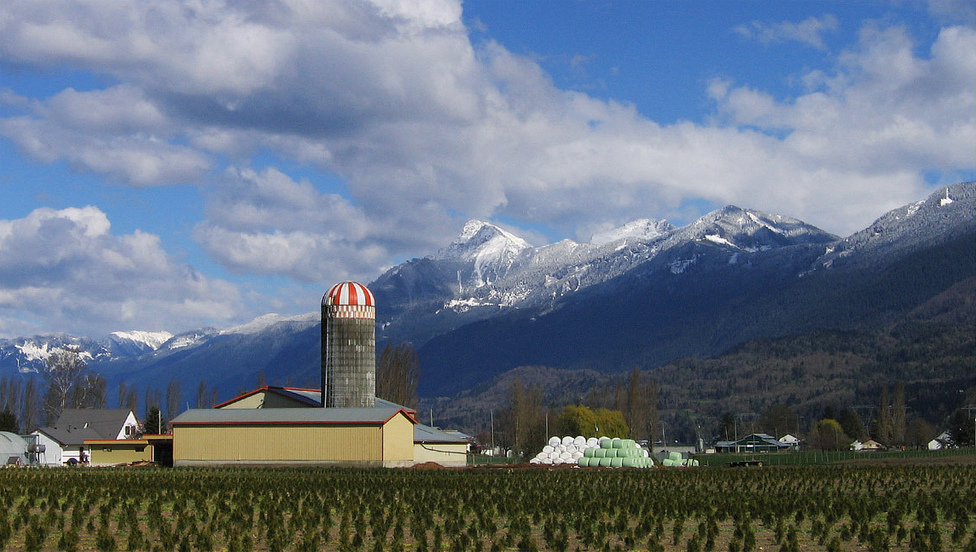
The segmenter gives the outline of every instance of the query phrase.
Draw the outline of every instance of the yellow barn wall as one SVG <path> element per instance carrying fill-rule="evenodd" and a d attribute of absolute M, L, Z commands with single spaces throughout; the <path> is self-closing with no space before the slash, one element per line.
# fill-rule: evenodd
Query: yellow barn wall
<path fill-rule="evenodd" d="M 413 440 L 413 424 L 404 414 L 398 414 L 388 421 L 383 427 L 383 454 L 385 463 L 412 463 L 414 459 Z"/>
<path fill-rule="evenodd" d="M 96 466 L 108 466 L 120 464 L 125 464 L 142 461 L 148 462 L 152 460 L 152 447 L 146 443 L 135 443 L 118 442 L 107 444 L 91 444 L 90 461 L 91 465 Z M 136 449 L 143 449 L 140 451 Z"/>
<path fill-rule="evenodd" d="M 195 425 L 174 427 L 174 464 L 179 465 L 234 463 L 373 463 L 379 465 L 392 465 L 409 464 L 413 458 L 413 424 L 404 414 L 398 414 L 384 425 L 357 426 L 327 425 Z"/>

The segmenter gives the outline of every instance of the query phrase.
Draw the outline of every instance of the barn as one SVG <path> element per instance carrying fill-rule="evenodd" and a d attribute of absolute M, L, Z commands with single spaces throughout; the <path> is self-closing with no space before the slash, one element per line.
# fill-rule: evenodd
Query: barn
<path fill-rule="evenodd" d="M 322 389 L 305 389 L 265 386 L 220 404 L 212 409 L 193 409 L 185 411 L 170 423 L 173 430 L 173 458 L 175 466 L 238 465 L 298 465 L 323 464 L 396 467 L 412 465 L 418 461 L 432 461 L 448 465 L 462 465 L 468 442 L 455 436 L 418 424 L 414 410 L 375 397 L 375 298 L 366 287 L 355 282 L 343 282 L 332 287 L 322 299 Z"/>

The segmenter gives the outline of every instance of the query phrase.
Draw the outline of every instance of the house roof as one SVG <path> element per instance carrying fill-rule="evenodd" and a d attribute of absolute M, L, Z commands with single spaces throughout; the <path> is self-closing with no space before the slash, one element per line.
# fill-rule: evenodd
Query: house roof
<path fill-rule="evenodd" d="M 420 443 L 431 444 L 435 443 L 440 444 L 467 444 L 469 441 L 454 434 L 429 426 L 417 423 L 414 427 L 414 443 Z"/>
<path fill-rule="evenodd" d="M 373 408 L 301 408 L 233 409 L 193 409 L 185 411 L 170 422 L 171 426 L 214 425 L 382 425 L 400 413 L 406 416 L 412 423 L 417 423 L 409 411 L 396 406 L 377 406 Z"/>
<path fill-rule="evenodd" d="M 127 409 L 65 409 L 53 426 L 41 428 L 37 430 L 64 446 L 84 444 L 84 440 L 97 439 L 114 439 L 120 432 L 131 411 Z"/>

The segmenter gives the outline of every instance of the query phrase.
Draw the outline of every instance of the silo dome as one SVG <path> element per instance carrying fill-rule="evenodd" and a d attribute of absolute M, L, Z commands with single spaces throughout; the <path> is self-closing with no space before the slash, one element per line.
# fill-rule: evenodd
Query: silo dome
<path fill-rule="evenodd" d="M 375 299 L 371 291 L 365 286 L 357 282 L 349 281 L 336 284 L 327 292 L 323 298 L 323 306 L 362 306 L 375 307 Z"/>

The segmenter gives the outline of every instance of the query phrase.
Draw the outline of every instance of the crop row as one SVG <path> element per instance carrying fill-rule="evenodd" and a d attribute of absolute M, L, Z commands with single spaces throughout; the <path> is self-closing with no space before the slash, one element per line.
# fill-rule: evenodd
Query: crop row
<path fill-rule="evenodd" d="M 0 549 L 35 551 L 61 550 L 394 551 L 597 550 L 601 551 L 658 550 L 749 552 L 759 550 L 871 550 L 976 550 L 976 465 L 893 467 L 827 467 L 744 470 L 609 470 L 488 468 L 461 470 L 303 469 L 81 469 L 0 470 Z"/>

